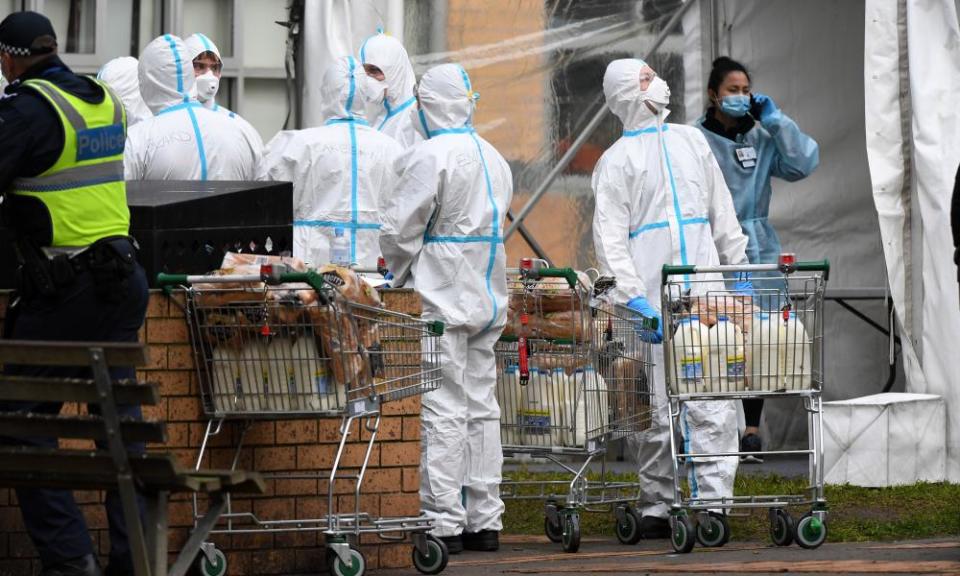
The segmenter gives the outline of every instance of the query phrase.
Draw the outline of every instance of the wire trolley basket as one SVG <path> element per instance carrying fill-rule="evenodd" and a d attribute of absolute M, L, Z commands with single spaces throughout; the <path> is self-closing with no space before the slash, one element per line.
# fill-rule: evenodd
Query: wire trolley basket
<path fill-rule="evenodd" d="M 696 540 L 705 546 L 721 546 L 730 538 L 727 510 L 742 508 L 768 508 L 771 538 L 776 545 L 785 546 L 795 541 L 805 548 L 815 548 L 825 541 L 827 508 L 824 492 L 822 409 L 823 369 L 823 295 L 830 268 L 828 261 L 796 262 L 792 255 L 784 254 L 778 264 L 731 266 L 663 266 L 662 283 L 664 373 L 670 407 L 669 423 L 674 479 L 674 501 L 671 517 L 673 547 L 679 552 L 690 552 Z M 793 398 L 801 400 L 807 419 L 808 449 L 752 452 L 739 451 L 704 453 L 690 447 L 690 438 L 680 447 L 674 434 L 681 426 L 684 404 L 691 401 L 728 402 L 734 399 Z M 806 455 L 809 462 L 809 482 L 806 494 L 706 497 L 692 492 L 688 498 L 682 491 L 681 480 L 685 465 L 708 459 L 736 458 L 768 455 Z M 787 511 L 786 506 L 809 506 L 811 510 L 796 521 Z M 728 283 L 750 279 L 753 287 L 727 287 Z"/>
<path fill-rule="evenodd" d="M 507 278 L 510 297 L 510 321 L 495 348 L 497 363 L 497 396 L 501 411 L 501 438 L 505 455 L 524 455 L 545 459 L 571 477 L 554 480 L 525 480 L 520 477 L 505 477 L 500 489 L 503 498 L 545 500 L 545 532 L 552 541 L 561 543 L 565 551 L 576 552 L 580 542 L 579 511 L 607 511 L 616 506 L 618 537 L 627 542 L 639 535 L 637 517 L 628 504 L 639 498 L 639 483 L 618 480 L 606 474 L 605 457 L 610 443 L 631 436 L 649 427 L 651 416 L 652 355 L 650 346 L 637 336 L 645 320 L 627 307 L 609 304 L 596 297 L 593 278 L 570 269 L 546 268 L 526 259 L 520 269 Z M 600 478 L 587 476 L 593 461 L 600 460 Z"/>
<path fill-rule="evenodd" d="M 160 274 L 160 285 L 182 286 L 186 295 L 186 315 L 207 423 L 197 462 L 199 468 L 211 438 L 221 433 L 225 421 L 236 421 L 240 428 L 232 465 L 236 468 L 243 445 L 244 434 L 257 420 L 341 417 L 339 444 L 330 474 L 322 472 L 294 472 L 263 474 L 267 479 L 327 479 L 328 515 L 318 518 L 262 518 L 251 512 L 235 511 L 230 500 L 214 533 L 321 531 L 325 532 L 331 573 L 363 574 L 367 562 L 357 547 L 361 534 L 375 534 L 385 540 L 404 540 L 409 533 L 414 543 L 413 564 L 423 573 L 438 573 L 444 569 L 448 556 L 445 544 L 431 535 L 432 521 L 426 517 L 376 518 L 360 510 L 362 484 L 380 425 L 381 404 L 435 390 L 441 383 L 440 341 L 444 323 L 427 321 L 371 305 L 349 301 L 337 290 L 343 279 L 314 272 L 291 272 L 266 266 L 259 275 L 186 276 Z M 356 474 L 343 474 L 342 460 L 351 431 L 363 430 L 368 435 L 364 457 Z M 199 560 L 202 572 L 221 573 L 227 558 L 209 542 Z M 339 512 L 335 496 L 337 480 L 354 481 L 353 510 Z"/>

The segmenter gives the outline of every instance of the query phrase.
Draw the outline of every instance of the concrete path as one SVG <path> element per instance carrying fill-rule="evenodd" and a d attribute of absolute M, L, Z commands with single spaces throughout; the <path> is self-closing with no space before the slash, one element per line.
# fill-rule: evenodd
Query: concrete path
<path fill-rule="evenodd" d="M 501 541 L 501 550 L 497 553 L 465 553 L 452 557 L 444 574 L 451 576 L 478 576 L 515 575 L 559 576 L 597 574 L 609 575 L 676 574 L 819 574 L 960 574 L 960 538 L 890 543 L 828 543 L 815 550 L 806 550 L 796 546 L 777 548 L 766 543 L 732 542 L 718 549 L 695 548 L 691 554 L 682 555 L 674 554 L 667 541 L 643 541 L 635 546 L 624 546 L 606 539 L 584 538 L 579 553 L 567 554 L 541 536 L 505 536 Z M 383 570 L 377 573 L 392 576 L 412 576 L 418 573 L 412 570 Z"/>

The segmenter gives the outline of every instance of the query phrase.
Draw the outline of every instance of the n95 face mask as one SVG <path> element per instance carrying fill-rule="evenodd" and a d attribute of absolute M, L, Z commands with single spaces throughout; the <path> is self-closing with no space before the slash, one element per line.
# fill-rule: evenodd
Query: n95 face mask
<path fill-rule="evenodd" d="M 196 89 L 198 101 L 205 102 L 214 99 L 218 91 L 220 79 L 211 72 L 208 72 L 196 77 Z"/>

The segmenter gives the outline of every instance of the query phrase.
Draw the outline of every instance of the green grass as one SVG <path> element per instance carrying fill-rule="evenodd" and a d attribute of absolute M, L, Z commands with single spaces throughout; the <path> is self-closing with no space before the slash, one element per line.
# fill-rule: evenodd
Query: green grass
<path fill-rule="evenodd" d="M 960 536 L 960 484 L 922 483 L 913 485 L 878 489 L 842 485 L 825 487 L 829 509 L 829 541 L 875 541 Z M 504 518 L 504 531 L 509 534 L 543 534 L 544 516 L 542 500 L 507 500 Z M 736 482 L 736 496 L 802 494 L 807 484 L 803 479 L 789 479 L 778 476 L 740 475 Z M 768 541 L 768 523 L 766 510 L 753 510 L 748 517 L 731 517 L 730 521 L 733 538 L 738 541 Z M 581 514 L 581 531 L 584 536 L 614 536 L 614 517 L 612 511 Z M 511 478 L 531 481 L 554 480 L 569 480 L 569 476 L 556 473 L 513 473 Z M 615 481 L 635 482 L 636 475 L 607 475 Z M 810 508 L 795 507 L 789 509 L 796 520 Z"/>

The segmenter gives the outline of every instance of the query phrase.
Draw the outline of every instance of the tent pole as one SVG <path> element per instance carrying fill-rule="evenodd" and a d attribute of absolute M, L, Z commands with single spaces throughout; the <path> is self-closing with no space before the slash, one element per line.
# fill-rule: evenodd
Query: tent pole
<path fill-rule="evenodd" d="M 606 103 L 604 103 L 555 166 L 550 171 L 515 218 L 504 234 L 504 240 L 509 239 L 517 230 L 555 180 L 566 168 L 604 118 L 609 109 Z M 683 16 L 697 0 L 687 0 L 667 22 L 644 57 L 645 60 L 649 59 L 679 24 Z"/>

